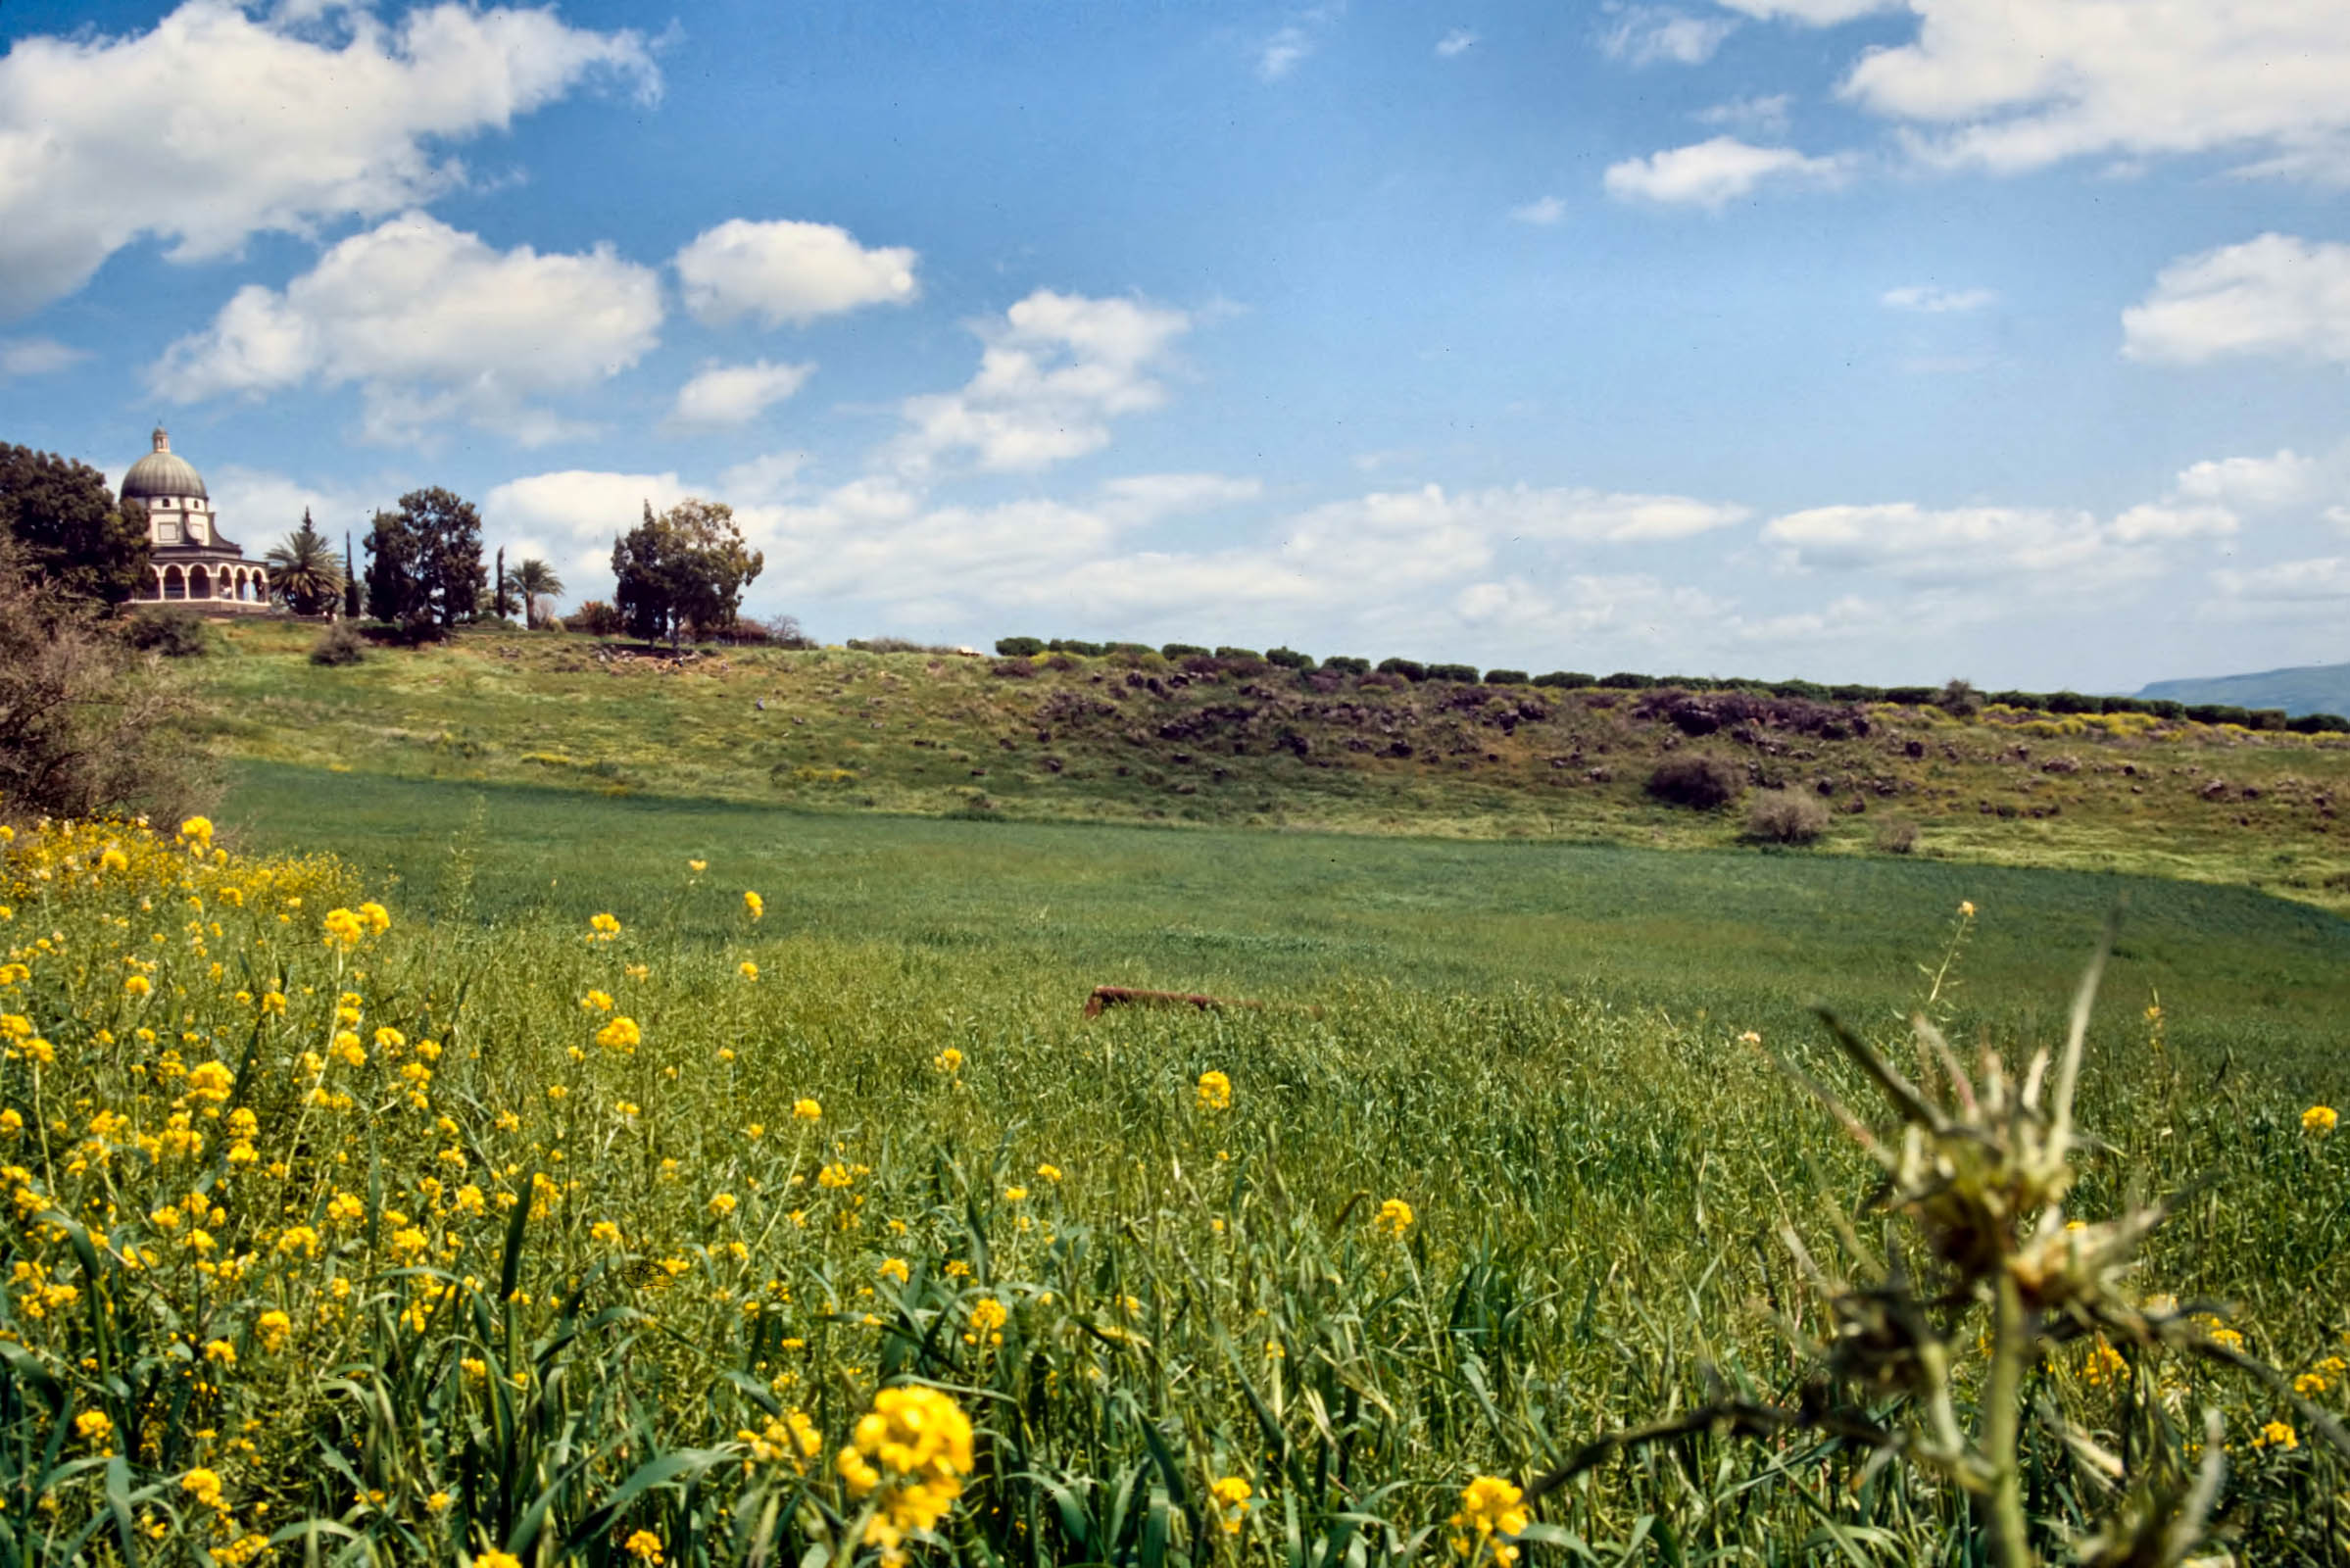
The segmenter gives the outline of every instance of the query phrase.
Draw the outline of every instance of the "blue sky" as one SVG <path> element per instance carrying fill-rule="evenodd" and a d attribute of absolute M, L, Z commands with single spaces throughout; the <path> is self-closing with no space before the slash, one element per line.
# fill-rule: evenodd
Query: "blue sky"
<path fill-rule="evenodd" d="M 416 484 L 443 483 L 481 505 L 490 542 L 555 562 L 577 599 L 610 593 L 609 544 L 648 500 L 725 499 L 768 559 L 748 608 L 797 612 L 815 633 L 983 643 L 1007 632 L 1235 643 L 1512 665 L 2125 690 L 2151 679 L 2350 658 L 2350 9 L 2318 0 L 1701 0 L 1634 4 L 1030 0 L 520 7 L 203 0 L 174 8 L 14 0 L 0 31 L 0 435 L 122 470 L 159 417 L 207 476 L 228 531 L 257 553 L 311 512 L 339 531 Z"/>

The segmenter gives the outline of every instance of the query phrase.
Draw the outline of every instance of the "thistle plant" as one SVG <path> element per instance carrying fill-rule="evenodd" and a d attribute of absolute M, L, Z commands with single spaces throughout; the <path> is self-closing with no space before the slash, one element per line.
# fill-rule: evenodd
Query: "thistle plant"
<path fill-rule="evenodd" d="M 1818 1099 L 1883 1173 L 1864 1209 L 1882 1217 L 1884 1242 L 1872 1249 L 1848 1218 L 1836 1223 L 1844 1269 L 1823 1264 L 1791 1225 L 1780 1233 L 1824 1310 L 1824 1342 L 1787 1323 L 1814 1369 L 1794 1405 L 1723 1396 L 1684 1416 L 1598 1439 L 1527 1490 L 1533 1501 L 1622 1450 L 1704 1431 L 1772 1439 L 1805 1427 L 1870 1450 L 1870 1467 L 1903 1461 L 1944 1478 L 1970 1497 L 1991 1563 L 2028 1568 L 2039 1562 L 2024 1498 L 2027 1405 L 2066 1449 L 2120 1495 L 2105 1525 L 2069 1543 L 2078 1561 L 2113 1568 L 2232 1562 L 2226 1552 L 2195 1559 L 2226 1474 L 2221 1415 L 2206 1407 L 2198 1461 L 2190 1475 L 2162 1448 L 2135 1470 L 2047 1404 L 2027 1399 L 2027 1378 L 2058 1346 L 2081 1339 L 2192 1355 L 2246 1373 L 2294 1405 L 2310 1428 L 2347 1454 L 2350 1435 L 2274 1369 L 2242 1352 L 2239 1334 L 2206 1331 L 2174 1300 L 2140 1304 L 2125 1284 L 2144 1241 L 2170 1216 L 2182 1195 L 2129 1205 L 2109 1220 L 2069 1219 L 2065 1204 L 2084 1158 L 2106 1149 L 2074 1120 L 2086 1034 L 2113 933 L 2112 925 L 2078 986 L 2061 1051 L 2035 1050 L 2019 1077 L 1995 1048 L 1983 1047 L 1972 1074 L 1924 1009 L 1911 1016 L 1919 1072 L 1914 1081 L 1830 1010 L 1817 1009 L 1836 1045 L 1890 1106 L 1891 1123 L 1874 1126 L 1818 1078 L 1781 1057 L 1779 1067 Z M 1930 971 L 1930 1006 L 1945 993 L 1974 909 L 1965 906 L 1943 964 Z"/>

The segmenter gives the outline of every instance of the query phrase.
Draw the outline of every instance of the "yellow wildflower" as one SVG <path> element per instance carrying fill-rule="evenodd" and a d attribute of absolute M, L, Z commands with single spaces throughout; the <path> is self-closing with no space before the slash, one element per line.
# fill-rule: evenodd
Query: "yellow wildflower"
<path fill-rule="evenodd" d="M 803 1098 L 795 1102 L 793 1112 L 795 1119 L 807 1121 L 814 1121 L 820 1118 L 822 1111 L 818 1102 L 810 1098 Z"/>
<path fill-rule="evenodd" d="M 763 917 L 763 901 L 758 892 L 746 891 L 743 895 L 744 906 L 749 916 L 755 921 Z"/>
<path fill-rule="evenodd" d="M 1197 1085 L 1197 1098 L 1199 1108 L 1209 1111 L 1219 1111 L 1229 1108 L 1233 1101 L 1233 1089 L 1229 1077 L 1220 1070 L 1210 1070 L 1199 1075 Z"/>
<path fill-rule="evenodd" d="M 1248 1482 L 1239 1476 L 1228 1476 L 1213 1481 L 1208 1490 L 1210 1500 L 1221 1528 L 1227 1534 L 1238 1535 L 1245 1525 L 1253 1489 Z"/>
<path fill-rule="evenodd" d="M 2305 1131 L 2320 1135 L 2330 1134 L 2337 1125 L 2338 1117 L 2334 1108 L 2318 1103 L 2307 1108 L 2301 1115 L 2301 1123 Z"/>
<path fill-rule="evenodd" d="M 1479 1476 L 1461 1493 L 1461 1508 L 1450 1517 L 1453 1550 L 1473 1567 L 1488 1561 L 1504 1568 L 1515 1562 L 1518 1548 L 1507 1540 L 1524 1531 L 1530 1520 L 1521 1489 L 1499 1477 Z"/>
<path fill-rule="evenodd" d="M 635 1020 L 625 1015 L 616 1015 L 596 1034 L 596 1043 L 605 1048 L 626 1052 L 633 1051 L 641 1042 L 641 1031 Z"/>
<path fill-rule="evenodd" d="M 1415 1221 L 1414 1212 L 1408 1202 L 1399 1199 L 1389 1199 L 1382 1203 L 1371 1223 L 1374 1231 L 1398 1242 L 1402 1240 Z"/>
<path fill-rule="evenodd" d="M 754 962 L 749 960 L 744 960 L 739 965 L 739 972 L 745 979 L 756 982 L 759 976 L 759 966 Z"/>

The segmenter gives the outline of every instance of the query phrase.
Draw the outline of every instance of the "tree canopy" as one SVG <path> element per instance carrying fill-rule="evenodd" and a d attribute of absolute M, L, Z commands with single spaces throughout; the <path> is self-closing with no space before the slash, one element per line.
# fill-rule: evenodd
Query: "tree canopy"
<path fill-rule="evenodd" d="M 22 548 L 25 567 L 55 589 L 79 598 L 119 605 L 131 599 L 150 583 L 148 523 L 143 507 L 133 500 L 119 507 L 102 474 L 87 464 L 0 442 L 0 533 L 14 538 Z"/>
<path fill-rule="evenodd" d="M 402 495 L 397 513 L 376 512 L 366 546 L 371 561 L 367 575 L 368 612 L 379 620 L 450 626 L 476 617 L 488 577 L 482 562 L 479 516 L 472 505 L 444 488 L 432 487 Z"/>
<path fill-rule="evenodd" d="M 612 564 L 617 582 L 616 607 L 632 636 L 677 640 L 687 629 L 700 636 L 727 629 L 736 621 L 743 592 L 763 568 L 763 553 L 748 549 L 728 505 L 688 497 L 658 516 L 646 501 L 641 524 L 615 540 Z"/>

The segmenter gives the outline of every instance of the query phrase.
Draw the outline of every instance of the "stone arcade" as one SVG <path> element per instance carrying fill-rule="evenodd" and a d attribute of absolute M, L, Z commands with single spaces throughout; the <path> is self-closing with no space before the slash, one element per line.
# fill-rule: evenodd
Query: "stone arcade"
<path fill-rule="evenodd" d="M 171 452 L 168 433 L 160 426 L 152 433 L 153 450 L 132 465 L 122 479 L 119 495 L 124 503 L 136 500 L 146 508 L 151 545 L 152 587 L 136 596 L 141 603 L 171 603 L 236 612 L 267 612 L 270 607 L 266 566 L 243 559 L 240 546 L 220 533 L 204 481 L 192 465 Z"/>

